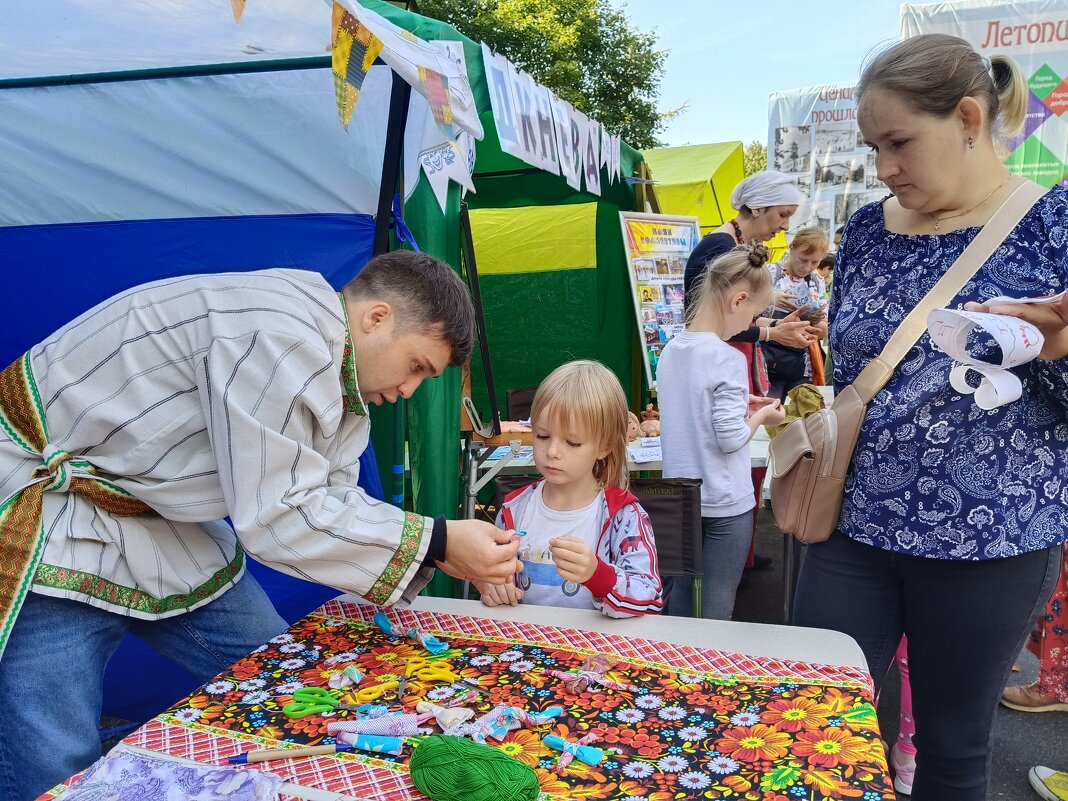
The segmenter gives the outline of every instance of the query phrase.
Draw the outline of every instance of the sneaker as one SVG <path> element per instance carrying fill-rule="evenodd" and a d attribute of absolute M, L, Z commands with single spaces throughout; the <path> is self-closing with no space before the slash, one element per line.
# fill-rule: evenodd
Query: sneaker
<path fill-rule="evenodd" d="M 891 751 L 891 763 L 894 773 L 894 787 L 897 792 L 906 795 L 911 795 L 915 775 L 916 763 L 915 755 L 905 753 L 896 742 Z"/>
<path fill-rule="evenodd" d="M 1039 796 L 1047 801 L 1068 801 L 1068 773 L 1055 771 L 1043 766 L 1036 766 L 1029 769 L 1028 778 L 1031 786 Z"/>
<path fill-rule="evenodd" d="M 1007 686 L 1001 695 L 1000 702 L 1004 707 L 1023 712 L 1068 712 L 1068 704 L 1046 695 L 1038 691 L 1037 683 L 1026 686 Z"/>

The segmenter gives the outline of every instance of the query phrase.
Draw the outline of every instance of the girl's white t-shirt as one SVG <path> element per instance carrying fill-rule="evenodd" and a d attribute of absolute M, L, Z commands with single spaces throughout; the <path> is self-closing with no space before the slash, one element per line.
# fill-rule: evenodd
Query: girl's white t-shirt
<path fill-rule="evenodd" d="M 536 487 L 521 519 L 514 520 L 515 528 L 527 531 L 520 545 L 519 557 L 525 568 L 519 575 L 519 584 L 524 593 L 523 603 L 550 606 L 593 609 L 593 595 L 585 586 L 564 580 L 557 570 L 549 550 L 549 539 L 570 535 L 582 541 L 596 553 L 601 528 L 604 491 L 600 491 L 590 504 L 576 510 L 562 511 L 550 509 L 543 502 L 544 481 Z"/>

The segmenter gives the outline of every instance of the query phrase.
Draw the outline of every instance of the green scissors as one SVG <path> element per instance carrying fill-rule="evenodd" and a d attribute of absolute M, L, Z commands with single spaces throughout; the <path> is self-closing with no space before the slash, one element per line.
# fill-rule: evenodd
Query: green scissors
<path fill-rule="evenodd" d="M 296 690 L 293 694 L 293 702 L 284 706 L 282 711 L 288 718 L 297 719 L 317 714 L 329 712 L 335 709 L 356 710 L 358 706 L 341 704 L 338 695 L 326 689 L 319 687 L 307 687 Z"/>

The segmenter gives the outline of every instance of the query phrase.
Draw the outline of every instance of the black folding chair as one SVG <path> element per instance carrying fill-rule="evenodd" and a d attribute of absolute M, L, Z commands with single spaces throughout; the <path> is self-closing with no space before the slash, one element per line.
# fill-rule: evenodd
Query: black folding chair
<path fill-rule="evenodd" d="M 693 616 L 701 618 L 703 609 L 703 535 L 701 517 L 701 479 L 679 478 L 631 478 L 630 488 L 649 516 L 656 542 L 661 578 L 676 577 L 693 579 Z"/>

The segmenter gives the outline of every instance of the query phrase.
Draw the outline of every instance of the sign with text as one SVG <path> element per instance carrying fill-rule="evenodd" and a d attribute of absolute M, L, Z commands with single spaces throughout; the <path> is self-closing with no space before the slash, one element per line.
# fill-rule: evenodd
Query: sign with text
<path fill-rule="evenodd" d="M 620 211 L 624 245 L 629 268 L 629 281 L 632 291 L 648 387 L 655 388 L 656 367 L 660 354 L 668 341 L 684 327 L 684 272 L 688 258 L 700 239 L 699 221 L 696 217 L 674 216 Z"/>

